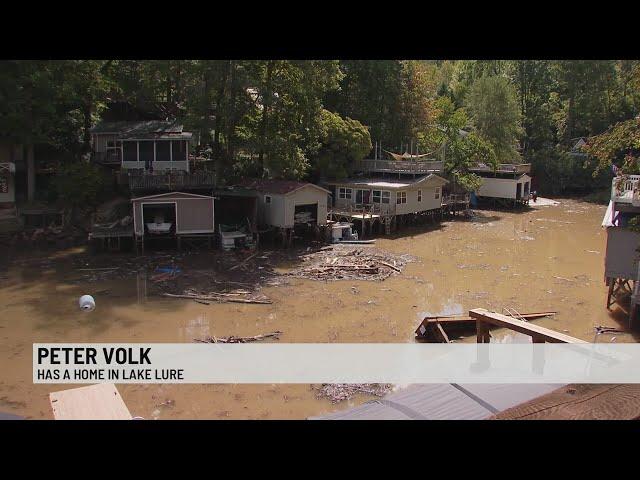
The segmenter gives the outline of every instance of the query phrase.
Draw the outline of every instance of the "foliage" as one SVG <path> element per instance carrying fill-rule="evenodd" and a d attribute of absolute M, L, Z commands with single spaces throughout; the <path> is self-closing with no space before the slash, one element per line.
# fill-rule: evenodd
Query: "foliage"
<path fill-rule="evenodd" d="M 472 85 L 466 98 L 465 104 L 469 112 L 470 118 L 478 135 L 493 147 L 498 163 L 518 163 L 520 157 L 517 149 L 518 141 L 522 132 L 520 125 L 520 114 L 516 98 L 516 91 L 507 78 L 500 76 L 484 76 L 478 78 Z"/>
<path fill-rule="evenodd" d="M 480 185 L 480 178 L 468 170 L 480 162 L 497 167 L 497 162 L 493 148 L 490 144 L 474 133 L 468 133 L 464 131 L 468 122 L 468 118 L 464 109 L 456 108 L 452 101 L 446 97 L 440 97 L 436 102 L 435 125 L 424 139 L 424 149 L 438 150 L 445 163 L 445 174 L 452 176 L 457 185 L 468 191 L 476 190 Z"/>
<path fill-rule="evenodd" d="M 616 162 L 622 168 L 622 172 L 626 174 L 635 174 L 639 173 L 640 151 L 640 119 L 639 117 L 630 120 L 618 123 L 605 132 L 591 138 L 589 143 L 585 148 L 586 153 L 597 160 L 596 170 L 598 171 L 606 169 Z"/>
<path fill-rule="evenodd" d="M 371 139 L 368 129 L 359 122 L 349 118 L 343 118 L 336 114 L 327 110 L 321 111 L 323 131 L 321 139 L 321 147 L 313 159 L 314 174 L 319 178 L 343 178 L 349 175 L 355 162 L 363 159 L 372 149 Z"/>
<path fill-rule="evenodd" d="M 53 184 L 59 200 L 67 206 L 73 208 L 94 207 L 98 205 L 105 191 L 107 185 L 104 177 L 98 168 L 91 164 L 83 162 L 77 162 L 65 165 L 61 168 L 54 180 Z"/>

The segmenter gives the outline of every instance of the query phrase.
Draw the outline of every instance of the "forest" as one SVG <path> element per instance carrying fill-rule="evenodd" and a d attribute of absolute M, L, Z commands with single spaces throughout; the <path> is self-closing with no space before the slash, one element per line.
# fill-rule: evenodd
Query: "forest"
<path fill-rule="evenodd" d="M 78 172 L 90 152 L 90 128 L 99 121 L 159 119 L 180 121 L 194 136 L 192 154 L 211 160 L 221 179 L 245 176 L 317 180 L 348 175 L 353 162 L 372 154 L 375 144 L 388 151 L 444 154 L 447 173 L 469 190 L 477 186 L 477 179 L 466 170 L 473 163 L 531 163 L 539 190 L 548 194 L 587 193 L 610 186 L 611 164 L 632 174 L 638 171 L 640 86 L 640 62 L 631 60 L 186 60 L 4 60 L 0 69 L 0 138 L 25 145 L 31 156 L 44 145 L 61 159 L 60 169 Z M 587 145 L 576 156 L 571 152 L 578 139 L 587 138 Z"/>

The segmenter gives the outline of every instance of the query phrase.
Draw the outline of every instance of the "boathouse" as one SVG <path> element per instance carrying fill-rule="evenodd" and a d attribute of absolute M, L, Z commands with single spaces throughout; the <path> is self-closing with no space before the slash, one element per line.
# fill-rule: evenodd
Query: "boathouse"
<path fill-rule="evenodd" d="M 499 203 L 505 205 L 528 204 L 530 195 L 532 177 L 530 178 L 531 164 L 501 164 L 494 170 L 491 166 L 483 164 L 479 164 L 469 170 L 481 177 L 482 183 L 475 195 L 480 199 L 486 199 L 493 200 L 494 203 Z"/>
<path fill-rule="evenodd" d="M 215 228 L 214 211 L 214 197 L 182 192 L 170 192 L 154 195 L 140 197 L 132 199 L 133 211 L 133 231 L 136 242 L 136 249 L 140 245 L 144 253 L 144 244 L 146 240 L 176 238 L 179 249 L 183 239 L 194 241 L 199 239 L 204 240 L 211 246 Z"/>

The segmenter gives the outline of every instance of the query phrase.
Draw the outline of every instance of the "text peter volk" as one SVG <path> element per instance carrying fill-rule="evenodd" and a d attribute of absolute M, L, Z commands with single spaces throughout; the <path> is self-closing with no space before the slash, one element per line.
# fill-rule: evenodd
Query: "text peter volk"
<path fill-rule="evenodd" d="M 184 380 L 184 370 L 169 368 L 157 369 L 145 367 L 151 365 L 151 348 L 127 348 L 105 347 L 100 349 L 91 347 L 39 347 L 37 351 L 37 364 L 45 368 L 38 368 L 35 377 L 38 381 L 54 381 L 58 380 L 83 381 L 160 381 L 164 382 L 178 380 Z"/>

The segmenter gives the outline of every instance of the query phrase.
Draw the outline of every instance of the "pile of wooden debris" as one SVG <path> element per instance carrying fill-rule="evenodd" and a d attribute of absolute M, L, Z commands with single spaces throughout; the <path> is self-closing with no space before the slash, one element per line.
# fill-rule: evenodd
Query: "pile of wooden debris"
<path fill-rule="evenodd" d="M 247 343 L 264 340 L 270 338 L 277 340 L 279 340 L 279 336 L 283 333 L 280 331 L 276 331 L 269 333 L 265 334 L 261 334 L 253 336 L 244 337 L 240 336 L 234 336 L 222 337 L 210 336 L 203 339 L 194 339 L 194 341 L 202 343 Z"/>
<path fill-rule="evenodd" d="M 319 388 L 314 386 L 318 391 L 316 398 L 329 398 L 333 404 L 346 400 L 349 400 L 357 394 L 363 394 L 381 397 L 390 392 L 392 388 L 392 384 L 372 384 L 363 383 L 359 384 L 322 384 Z"/>
<path fill-rule="evenodd" d="M 317 252 L 302 256 L 305 264 L 288 274 L 295 277 L 317 280 L 352 280 L 356 279 L 369 280 L 383 280 L 394 274 L 400 273 L 405 265 L 413 259 L 407 255 L 396 255 L 371 247 L 339 246 L 326 247 Z"/>

